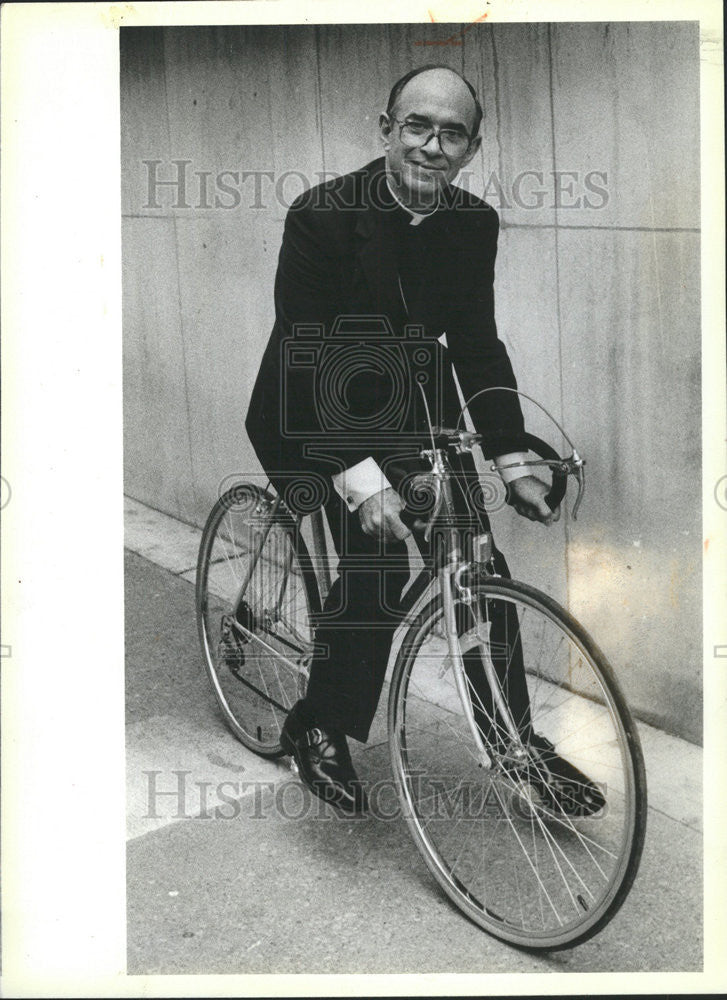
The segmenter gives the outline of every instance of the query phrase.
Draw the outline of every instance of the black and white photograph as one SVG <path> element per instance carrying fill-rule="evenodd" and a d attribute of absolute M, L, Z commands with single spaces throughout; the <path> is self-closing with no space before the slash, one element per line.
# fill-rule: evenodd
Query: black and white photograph
<path fill-rule="evenodd" d="M 82 716 L 108 717 L 115 762 L 103 789 L 119 854 L 112 888 L 117 969 L 96 963 L 121 995 L 162 995 L 172 981 L 192 995 L 326 995 L 331 992 L 524 993 L 519 974 L 543 974 L 541 989 L 576 992 L 588 973 L 594 990 L 678 982 L 682 991 L 719 982 L 712 907 L 725 870 L 710 863 L 724 809 L 724 686 L 723 586 L 712 561 L 723 548 L 727 505 L 722 390 L 723 247 L 705 245 L 705 213 L 723 234 L 724 180 L 705 141 L 705 80 L 722 61 L 722 35 L 709 35 L 699 14 L 654 3 L 635 14 L 547 2 L 514 16 L 492 0 L 470 11 L 442 5 L 393 20 L 347 7 L 270 10 L 270 5 L 174 4 L 103 9 L 117 43 L 114 189 L 108 210 L 118 223 L 118 249 L 97 266 L 118 275 L 117 334 L 106 383 L 97 378 L 82 420 L 101 447 L 67 437 L 67 448 L 86 447 L 89 507 L 100 476 L 111 506 L 89 519 L 78 567 L 82 588 L 53 586 L 46 601 L 76 610 L 93 641 L 79 644 L 70 625 L 57 666 L 74 661 L 57 715 L 83 741 Z M 3 476 L 3 520 L 14 517 L 25 479 Z M 23 646 L 3 628 L 3 688 Z M 15 797 L 20 743 L 13 743 L 2 784 Z M 78 333 L 77 371 L 101 346 Z M 117 436 L 101 430 L 105 391 Z M 13 911 L 5 940 L 23 948 Z M 28 703 L 22 686 L 10 688 L 10 706 Z M 30 347 L 19 364 L 28 380 Z"/>
<path fill-rule="evenodd" d="M 533 971 L 550 965 L 583 970 L 687 970 L 701 967 L 701 597 L 695 584 L 700 555 L 699 34 L 696 22 L 491 25 L 473 24 L 121 28 L 126 561 L 129 969 L 138 972 L 292 972 Z M 412 547 L 422 567 L 408 588 Z M 452 368 L 471 417 L 465 424 Z M 676 771 L 685 793 L 669 791 Z"/>

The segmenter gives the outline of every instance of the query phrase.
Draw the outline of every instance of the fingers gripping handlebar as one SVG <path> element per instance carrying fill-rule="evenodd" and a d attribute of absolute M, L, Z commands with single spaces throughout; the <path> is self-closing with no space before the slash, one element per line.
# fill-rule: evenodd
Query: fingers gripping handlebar
<path fill-rule="evenodd" d="M 521 462 L 491 467 L 493 471 L 498 469 L 527 467 L 534 470 L 540 467 L 550 470 L 552 478 L 551 487 L 545 498 L 546 502 L 551 510 L 556 510 L 565 496 L 568 476 L 572 473 L 578 482 L 578 492 L 572 511 L 575 520 L 585 487 L 583 468 L 585 464 L 574 449 L 570 456 L 563 458 L 546 442 L 532 434 L 526 433 L 523 440 L 530 452 L 540 457 L 536 459 L 528 458 Z M 432 427 L 432 434 L 434 449 L 440 446 L 453 448 L 457 453 L 471 452 L 474 445 L 479 443 L 480 435 L 461 430 L 438 427 Z M 401 519 L 407 527 L 417 530 L 424 527 L 421 515 L 405 509 L 400 514 Z M 431 530 L 432 522 L 437 519 L 438 503 L 428 517 L 427 531 Z M 423 451 L 422 455 L 430 459 L 434 467 L 437 451 Z"/>
<path fill-rule="evenodd" d="M 550 466 L 552 477 L 551 489 L 544 499 L 552 511 L 556 510 L 565 496 L 567 486 L 568 468 L 566 463 L 562 462 L 556 451 L 549 445 L 541 439 L 528 433 L 525 437 L 527 447 L 544 461 L 558 463 Z M 526 464 L 530 467 L 536 464 L 531 461 Z"/>
<path fill-rule="evenodd" d="M 527 432 L 524 437 L 529 450 L 541 457 L 539 460 L 528 459 L 521 462 L 492 467 L 502 469 L 526 466 L 530 468 L 542 466 L 550 469 L 552 476 L 552 487 L 544 499 L 552 511 L 559 506 L 565 495 L 568 475 L 573 474 L 578 483 L 578 493 L 573 506 L 572 515 L 575 521 L 585 491 L 584 460 L 580 458 L 575 449 L 569 457 L 562 459 L 551 446 L 541 439 Z"/>

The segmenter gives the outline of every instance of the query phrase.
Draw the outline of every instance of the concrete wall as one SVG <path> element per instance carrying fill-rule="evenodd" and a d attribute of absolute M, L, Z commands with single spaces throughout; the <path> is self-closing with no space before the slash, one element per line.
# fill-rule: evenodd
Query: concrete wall
<path fill-rule="evenodd" d="M 485 98 L 484 147 L 466 182 L 500 210 L 502 226 L 496 284 L 498 329 L 509 348 L 521 387 L 554 411 L 587 459 L 588 495 L 577 523 L 566 516 L 550 531 L 522 521 L 508 507 L 492 517 L 499 544 L 509 554 L 513 575 L 535 582 L 565 602 L 594 634 L 614 664 L 638 714 L 695 741 L 701 732 L 699 169 L 699 62 L 696 24 L 475 25 L 459 37 L 456 25 L 122 29 L 122 108 L 126 489 L 131 496 L 192 523 L 201 524 L 226 475 L 259 469 L 242 429 L 249 393 L 273 320 L 272 287 L 286 206 L 304 186 L 298 172 L 315 184 L 321 171 L 343 173 L 380 154 L 375 125 L 392 82 L 412 66 L 440 60 L 465 72 Z M 225 194 L 216 176 L 222 171 L 271 171 L 270 176 L 223 178 L 237 193 Z M 180 176 L 173 160 L 185 161 L 186 192 L 148 184 Z M 536 434 L 548 426 L 528 407 L 526 415 Z M 461 44 L 422 45 L 453 37 Z M 557 193 L 552 171 L 564 173 Z"/>

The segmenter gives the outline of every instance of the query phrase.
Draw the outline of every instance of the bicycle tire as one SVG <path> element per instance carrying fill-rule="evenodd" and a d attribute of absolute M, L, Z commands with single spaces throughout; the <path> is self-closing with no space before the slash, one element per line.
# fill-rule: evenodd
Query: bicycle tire
<path fill-rule="evenodd" d="M 275 496 L 253 484 L 240 483 L 225 492 L 215 503 L 204 528 L 198 555 L 196 582 L 196 614 L 205 667 L 217 701 L 230 730 L 247 747 L 261 757 L 274 758 L 284 755 L 278 738 L 286 715 L 296 700 L 304 695 L 307 681 L 306 659 L 313 641 L 316 615 L 320 613 L 320 598 L 314 570 L 296 519 L 281 504 L 272 515 Z M 253 559 L 260 545 L 259 558 Z"/>
<path fill-rule="evenodd" d="M 638 734 L 610 664 L 582 626 L 552 599 L 526 584 L 488 576 L 471 587 L 474 599 L 494 617 L 495 602 L 518 611 L 517 630 L 507 644 L 506 654 L 520 642 L 524 658 L 533 730 L 548 738 L 590 780 L 603 789 L 605 801 L 601 816 L 571 817 L 559 805 L 554 812 L 530 797 L 522 776 L 531 772 L 507 759 L 499 740 L 488 743 L 489 771 L 481 766 L 459 699 L 453 696 L 439 624 L 443 610 L 438 595 L 423 609 L 404 636 L 392 675 L 389 700 L 389 737 L 392 766 L 405 819 L 430 872 L 456 906 L 485 931 L 522 949 L 555 951 L 585 941 L 602 929 L 622 905 L 637 873 L 645 836 L 647 806 L 644 764 Z M 546 662 L 545 655 L 558 650 L 564 641 L 569 654 Z M 585 738 L 585 748 L 565 742 L 580 735 Z M 452 810 L 452 786 L 461 815 Z M 462 625 L 461 649 L 469 643 Z M 444 816 L 438 807 L 446 794 Z M 558 644 L 549 643 L 550 630 Z M 455 776 L 456 785 L 444 787 Z"/>

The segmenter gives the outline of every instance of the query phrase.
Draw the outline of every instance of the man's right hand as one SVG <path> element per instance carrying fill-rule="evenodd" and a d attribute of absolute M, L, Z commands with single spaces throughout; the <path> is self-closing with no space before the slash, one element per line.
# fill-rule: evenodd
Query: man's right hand
<path fill-rule="evenodd" d="M 367 535 L 380 538 L 385 541 L 404 540 L 412 533 L 401 520 L 399 515 L 405 506 L 399 494 L 392 488 L 387 488 L 370 497 L 362 503 L 358 509 L 360 521 L 363 532 Z"/>

